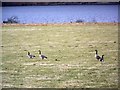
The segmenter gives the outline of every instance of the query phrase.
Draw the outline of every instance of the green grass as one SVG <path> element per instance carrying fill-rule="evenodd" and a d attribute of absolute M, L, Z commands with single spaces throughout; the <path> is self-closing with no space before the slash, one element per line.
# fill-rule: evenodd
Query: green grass
<path fill-rule="evenodd" d="M 118 29 L 117 25 L 99 24 L 90 24 L 80 25 L 75 24 L 71 25 L 70 24 L 64 25 L 58 25 L 36 26 L 3 26 L 2 33 L 2 66 L 3 86 L 4 88 L 8 87 L 25 88 L 29 87 L 36 88 L 34 87 L 41 88 L 62 88 L 66 87 L 73 88 L 93 88 L 118 87 Z M 106 60 L 102 63 L 98 61 L 94 58 L 95 53 L 95 49 L 97 49 L 98 50 L 100 55 L 104 54 L 105 55 L 104 59 Z M 40 50 L 49 58 L 46 60 L 41 60 L 38 56 L 38 50 Z M 33 59 L 29 59 L 26 55 L 27 55 L 27 51 L 28 51 L 37 56 Z"/>

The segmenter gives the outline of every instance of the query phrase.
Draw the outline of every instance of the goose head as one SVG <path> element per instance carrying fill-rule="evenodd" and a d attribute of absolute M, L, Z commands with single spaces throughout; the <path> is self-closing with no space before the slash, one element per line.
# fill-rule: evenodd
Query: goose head
<path fill-rule="evenodd" d="M 41 51 L 39 49 L 39 54 L 41 54 Z"/>
<path fill-rule="evenodd" d="M 95 50 L 96 52 L 98 51 L 96 50 Z"/>
<path fill-rule="evenodd" d="M 96 54 L 98 53 L 98 50 L 95 50 Z"/>
<path fill-rule="evenodd" d="M 104 55 L 101 56 L 104 57 Z"/>
<path fill-rule="evenodd" d="M 28 52 L 28 55 L 30 55 L 30 52 Z"/>

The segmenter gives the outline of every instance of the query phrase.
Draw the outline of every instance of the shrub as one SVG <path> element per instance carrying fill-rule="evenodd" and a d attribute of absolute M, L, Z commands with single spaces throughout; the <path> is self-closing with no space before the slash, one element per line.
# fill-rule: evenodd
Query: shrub
<path fill-rule="evenodd" d="M 7 21 L 3 21 L 3 23 L 19 23 L 19 21 L 17 16 L 13 16 L 9 18 L 8 17 Z"/>
<path fill-rule="evenodd" d="M 79 19 L 75 21 L 77 22 L 75 23 L 83 23 L 85 21 L 81 19 Z"/>

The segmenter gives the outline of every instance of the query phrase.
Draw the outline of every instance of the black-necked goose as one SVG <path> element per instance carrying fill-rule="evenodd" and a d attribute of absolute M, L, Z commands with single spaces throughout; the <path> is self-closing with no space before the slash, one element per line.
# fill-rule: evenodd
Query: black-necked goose
<path fill-rule="evenodd" d="M 96 51 L 95 56 L 96 59 L 102 62 L 103 60 L 104 62 L 104 56 L 103 54 L 101 58 L 98 54 L 98 52 L 99 51 L 95 50 Z"/>
<path fill-rule="evenodd" d="M 101 62 L 105 61 L 104 60 L 104 55 L 102 55 L 102 57 L 100 59 Z"/>
<path fill-rule="evenodd" d="M 40 49 L 39 51 L 39 57 L 42 59 L 46 59 L 48 58 L 44 55 L 42 55 Z"/>
<path fill-rule="evenodd" d="M 96 50 L 95 57 L 98 61 L 101 57 L 98 55 L 98 51 L 96 49 L 95 52 Z"/>
<path fill-rule="evenodd" d="M 29 58 L 34 58 L 35 56 L 36 55 L 31 55 L 29 51 L 27 55 Z"/>

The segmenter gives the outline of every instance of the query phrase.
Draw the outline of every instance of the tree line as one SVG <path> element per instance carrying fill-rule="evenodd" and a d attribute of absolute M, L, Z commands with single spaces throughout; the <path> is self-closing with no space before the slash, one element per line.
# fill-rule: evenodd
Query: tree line
<path fill-rule="evenodd" d="M 41 6 L 54 5 L 99 5 L 103 4 L 108 5 L 118 4 L 118 2 L 2 2 L 2 6 Z"/>

